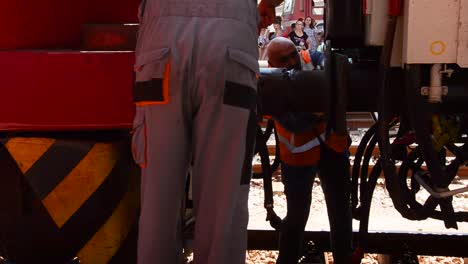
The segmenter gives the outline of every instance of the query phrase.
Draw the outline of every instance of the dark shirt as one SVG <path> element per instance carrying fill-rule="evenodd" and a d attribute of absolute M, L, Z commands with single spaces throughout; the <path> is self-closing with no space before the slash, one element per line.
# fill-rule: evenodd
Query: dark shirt
<path fill-rule="evenodd" d="M 304 32 L 302 36 L 298 36 L 295 32 L 296 31 L 291 31 L 288 36 L 296 46 L 301 46 L 300 43 L 303 42 L 306 49 L 308 49 L 307 38 L 308 40 L 308 35 Z"/>

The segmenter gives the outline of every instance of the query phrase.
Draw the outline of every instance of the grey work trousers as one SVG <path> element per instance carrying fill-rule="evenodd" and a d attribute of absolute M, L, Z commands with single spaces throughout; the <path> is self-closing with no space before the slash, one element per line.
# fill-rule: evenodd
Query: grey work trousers
<path fill-rule="evenodd" d="M 256 40 L 255 15 L 251 20 L 239 19 L 234 15 L 227 18 L 219 17 L 228 14 L 227 7 L 236 6 L 235 0 L 226 1 L 226 8 L 219 1 L 212 5 L 203 1 L 168 2 L 148 0 L 140 27 L 136 55 L 136 80 L 135 91 L 136 113 L 134 121 L 133 148 L 135 161 L 142 166 L 141 201 L 138 246 L 138 264 L 178 264 L 181 260 L 182 247 L 180 227 L 181 219 L 181 209 L 188 167 L 192 162 L 192 191 L 195 217 L 194 264 L 244 264 L 247 239 L 248 210 L 247 205 L 255 131 L 256 77 L 258 70 Z M 253 1 L 247 0 L 241 9 L 255 8 Z M 201 3 L 205 9 L 198 8 Z M 233 14 L 240 10 L 234 8 Z"/>

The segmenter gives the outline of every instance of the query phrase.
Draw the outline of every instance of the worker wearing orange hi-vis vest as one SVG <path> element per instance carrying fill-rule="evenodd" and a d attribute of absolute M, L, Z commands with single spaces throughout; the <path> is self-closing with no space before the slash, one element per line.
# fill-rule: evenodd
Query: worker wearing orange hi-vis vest
<path fill-rule="evenodd" d="M 141 211 L 139 227 L 137 264 L 180 264 L 182 259 L 181 210 L 188 168 L 191 164 L 193 207 L 196 221 L 193 247 L 195 263 L 208 264 L 236 264 L 245 263 L 248 215 L 247 204 L 256 126 L 256 89 L 258 69 L 258 49 L 257 44 L 258 22 L 265 24 L 274 20 L 274 7 L 282 1 L 266 0 L 258 7 L 255 0 L 196 0 L 184 1 L 162 0 L 143 0 L 139 9 L 140 25 L 136 50 L 136 80 L 134 92 L 136 107 L 132 142 L 134 158 L 142 167 L 141 190 Z"/>
<path fill-rule="evenodd" d="M 282 221 L 280 229 L 280 238 L 278 264 L 284 264 L 297 263 L 303 249 L 303 235 L 308 218 L 312 199 L 312 191 L 315 175 L 319 174 L 326 201 L 331 233 L 331 241 L 334 263 L 341 264 L 351 263 L 352 245 L 352 223 L 350 201 L 350 183 L 349 172 L 336 175 L 325 175 L 321 172 L 321 166 L 325 159 L 336 159 L 337 164 L 344 164 L 349 167 L 347 151 L 349 141 L 347 134 L 341 135 L 326 130 L 327 124 L 322 113 L 286 113 L 274 118 L 279 140 L 282 177 L 287 203 L 287 215 Z M 278 37 L 271 41 L 267 50 L 270 66 L 295 70 L 303 70 L 311 62 L 304 58 L 305 51 L 301 53 L 297 51 L 293 42 L 286 38 Z M 331 160 L 326 160 L 326 162 L 334 162 Z"/>

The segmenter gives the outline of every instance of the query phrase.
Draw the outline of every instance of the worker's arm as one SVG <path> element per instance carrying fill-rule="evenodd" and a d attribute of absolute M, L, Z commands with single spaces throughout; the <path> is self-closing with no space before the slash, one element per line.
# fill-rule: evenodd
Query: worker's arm
<path fill-rule="evenodd" d="M 275 16 L 275 7 L 282 3 L 284 1 L 282 0 L 262 0 L 258 6 L 258 10 L 260 15 L 260 19 L 259 28 L 265 28 L 272 24 L 274 20 Z"/>

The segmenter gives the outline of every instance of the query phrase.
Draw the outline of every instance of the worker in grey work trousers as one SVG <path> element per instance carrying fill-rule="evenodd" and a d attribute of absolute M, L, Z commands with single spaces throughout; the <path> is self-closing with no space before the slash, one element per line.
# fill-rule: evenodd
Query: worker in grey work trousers
<path fill-rule="evenodd" d="M 181 209 L 188 167 L 192 161 L 192 192 L 195 217 L 194 264 L 214 264 L 245 263 L 248 216 L 248 194 L 254 143 L 256 116 L 256 76 L 258 68 L 257 26 L 271 23 L 274 18 L 274 7 L 282 1 L 265 0 L 257 7 L 256 0 L 194 0 L 188 1 L 146 0 L 141 3 L 139 11 L 140 23 L 136 52 L 134 98 L 136 106 L 132 143 L 135 161 L 142 167 L 141 200 L 141 209 L 137 255 L 139 264 L 180 264 L 182 255 L 181 224 Z"/>

